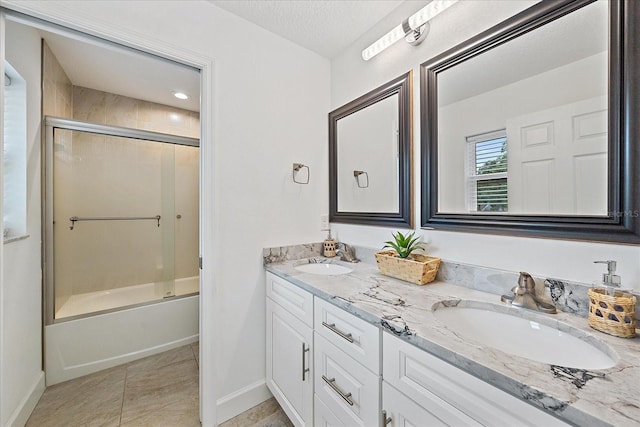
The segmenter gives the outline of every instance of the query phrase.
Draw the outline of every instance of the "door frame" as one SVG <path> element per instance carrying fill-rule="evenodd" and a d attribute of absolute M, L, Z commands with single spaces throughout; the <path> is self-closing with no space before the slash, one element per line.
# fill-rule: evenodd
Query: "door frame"
<path fill-rule="evenodd" d="M 63 6 L 55 2 L 32 4 L 15 0 L 3 0 L 0 12 L 0 22 L 6 17 L 27 25 L 50 29 L 62 27 L 81 38 L 97 38 L 186 65 L 200 70 L 200 183 L 199 187 L 200 207 L 200 255 L 201 259 L 200 280 L 200 307 L 199 311 L 200 329 L 200 354 L 199 387 L 200 417 L 203 427 L 215 426 L 217 393 L 216 380 L 216 360 L 214 346 L 217 338 L 215 308 L 216 281 L 214 276 L 216 247 L 214 243 L 215 205 L 215 182 L 214 167 L 215 163 L 214 110 L 215 63 L 213 58 L 167 45 L 156 39 L 133 32 L 120 26 L 116 27 L 78 14 L 69 6 Z M 3 340 L 5 325 L 0 325 L 0 344 Z M 1 50 L 0 64 L 4 64 L 4 49 Z M 0 372 L 0 386 L 4 380 Z M 0 297 L 2 285 L 0 277 Z"/>

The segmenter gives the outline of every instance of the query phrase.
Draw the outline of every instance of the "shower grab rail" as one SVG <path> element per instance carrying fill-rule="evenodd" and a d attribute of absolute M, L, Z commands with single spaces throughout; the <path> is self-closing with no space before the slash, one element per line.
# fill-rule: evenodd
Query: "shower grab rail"
<path fill-rule="evenodd" d="M 157 220 L 157 226 L 160 227 L 160 222 L 161 216 L 159 215 L 149 217 L 81 217 L 73 216 L 69 218 L 71 222 L 70 230 L 73 230 L 76 222 L 85 221 L 104 221 L 135 220 Z"/>

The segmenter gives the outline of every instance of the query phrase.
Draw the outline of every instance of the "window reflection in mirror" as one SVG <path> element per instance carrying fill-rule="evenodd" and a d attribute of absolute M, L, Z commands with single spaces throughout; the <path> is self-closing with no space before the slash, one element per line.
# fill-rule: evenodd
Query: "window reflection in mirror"
<path fill-rule="evenodd" d="M 573 215 L 606 216 L 608 197 L 607 109 L 608 59 L 608 1 L 597 1 L 532 31 L 438 73 L 438 212 L 449 213 L 540 215 Z"/>

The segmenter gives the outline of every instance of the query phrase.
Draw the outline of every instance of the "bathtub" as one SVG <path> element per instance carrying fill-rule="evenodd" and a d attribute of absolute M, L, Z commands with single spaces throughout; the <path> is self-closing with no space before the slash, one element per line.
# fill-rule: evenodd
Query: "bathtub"
<path fill-rule="evenodd" d="M 59 383 L 197 341 L 199 337 L 199 295 L 193 293 L 199 290 L 199 278 L 176 279 L 176 295 L 188 295 L 157 300 L 154 284 L 144 284 L 109 291 L 88 293 L 71 297 L 58 311 L 70 319 L 44 326 L 45 377 L 47 386 Z M 123 303 L 139 305 L 113 312 L 115 307 L 121 307 Z M 86 314 L 97 311 L 95 315 Z"/>
<path fill-rule="evenodd" d="M 159 300 L 161 297 L 158 291 L 162 289 L 162 284 L 151 283 L 147 283 L 103 291 L 99 291 L 73 295 L 56 311 L 55 317 L 57 320 L 99 312 L 127 306 L 143 304 Z M 199 276 L 175 279 L 175 296 L 182 296 L 199 292 Z"/>

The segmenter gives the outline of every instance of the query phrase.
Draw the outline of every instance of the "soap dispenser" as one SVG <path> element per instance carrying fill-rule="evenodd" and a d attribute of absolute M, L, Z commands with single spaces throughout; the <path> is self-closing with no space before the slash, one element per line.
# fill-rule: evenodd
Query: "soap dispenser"
<path fill-rule="evenodd" d="M 331 230 L 330 228 L 326 231 L 328 231 L 328 235 L 323 244 L 323 255 L 326 257 L 335 257 L 336 253 L 337 241 L 332 238 L 331 234 Z"/>
<path fill-rule="evenodd" d="M 616 269 L 617 265 L 616 261 L 612 260 L 608 260 L 606 261 L 594 261 L 594 263 L 598 263 L 607 264 L 608 272 L 602 274 L 602 281 L 599 285 L 603 286 L 605 290 L 606 295 L 615 296 L 615 288 L 619 288 L 621 285 L 621 280 L 620 276 L 615 274 Z"/>
<path fill-rule="evenodd" d="M 631 293 L 620 290 L 621 282 L 620 276 L 615 274 L 617 263 L 611 259 L 606 261 L 594 261 L 594 263 L 602 263 L 607 264 L 607 273 L 604 273 L 601 280 L 596 282 L 597 287 L 588 290 L 589 304 L 589 311 L 588 322 L 591 327 L 602 332 L 619 337 L 630 338 L 635 337 L 636 322 L 635 315 L 635 311 L 636 297 Z"/>

